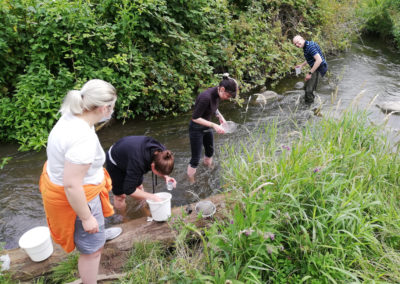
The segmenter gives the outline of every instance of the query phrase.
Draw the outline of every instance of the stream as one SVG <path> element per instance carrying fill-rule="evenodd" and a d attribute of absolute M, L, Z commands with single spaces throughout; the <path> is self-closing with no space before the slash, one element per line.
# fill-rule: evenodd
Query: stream
<path fill-rule="evenodd" d="M 98 133 L 102 145 L 106 151 L 116 140 L 128 135 L 148 135 L 158 140 L 175 153 L 175 168 L 171 175 L 178 181 L 177 188 L 172 191 L 172 207 L 187 204 L 217 193 L 221 191 L 219 149 L 224 143 L 232 143 L 249 134 L 260 125 L 281 117 L 289 116 L 301 125 L 313 116 L 312 109 L 322 104 L 322 111 L 334 106 L 341 110 L 348 108 L 352 102 L 357 101 L 357 106 L 361 109 L 368 109 L 370 121 L 379 126 L 385 122 L 385 127 L 392 142 L 398 143 L 400 115 L 387 116 L 375 105 L 388 101 L 400 101 L 400 54 L 385 43 L 373 38 L 364 38 L 363 41 L 355 42 L 348 52 L 327 58 L 329 66 L 329 75 L 320 80 L 316 93 L 318 96 L 312 106 L 306 106 L 301 100 L 304 91 L 295 88 L 296 83 L 304 81 L 304 73 L 296 77 L 293 73 L 271 90 L 284 95 L 282 100 L 265 106 L 256 103 L 254 94 L 242 94 L 244 101 L 242 106 L 229 102 L 221 102 L 220 110 L 224 117 L 239 124 L 238 130 L 231 134 L 215 134 L 215 166 L 211 171 L 200 165 L 196 175 L 197 182 L 190 186 L 186 177 L 186 168 L 191 156 L 188 131 L 188 125 L 192 112 L 181 114 L 177 117 L 167 117 L 152 121 L 138 120 L 129 121 L 123 125 L 118 121 L 113 121 Z M 20 236 L 26 231 L 36 226 L 46 225 L 46 221 L 38 185 L 39 178 L 46 156 L 45 150 L 38 152 L 17 152 L 18 145 L 0 144 L 0 158 L 13 157 L 0 172 L 0 243 L 3 243 L 5 249 L 17 248 Z M 107 219 L 106 224 L 111 225 L 146 216 L 147 212 L 143 203 L 127 198 L 127 216 L 115 215 Z M 152 192 L 151 172 L 145 176 L 144 187 L 146 191 Z M 158 178 L 158 184 L 155 188 L 155 192 L 166 191 L 166 184 Z"/>

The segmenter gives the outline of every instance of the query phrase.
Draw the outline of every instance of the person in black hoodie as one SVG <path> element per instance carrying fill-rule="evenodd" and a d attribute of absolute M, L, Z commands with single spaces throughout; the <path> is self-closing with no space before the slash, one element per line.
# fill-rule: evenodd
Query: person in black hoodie
<path fill-rule="evenodd" d="M 217 87 L 212 87 L 199 94 L 196 99 L 193 114 L 189 126 L 189 132 L 191 151 L 191 159 L 187 169 L 187 174 L 190 183 L 194 183 L 195 179 L 194 178 L 198 164 L 201 158 L 202 148 L 205 148 L 204 164 L 210 168 L 212 165 L 212 157 L 214 153 L 214 149 L 213 130 L 214 130 L 218 133 L 225 133 L 224 129 L 218 124 L 212 122 L 211 119 L 214 114 L 219 119 L 220 125 L 226 122 L 223 116 L 218 110 L 220 100 L 227 100 L 231 98 L 235 98 L 238 92 L 238 85 L 235 79 L 229 77 L 229 74 L 225 73 L 222 80 Z"/>
<path fill-rule="evenodd" d="M 155 201 L 161 201 L 157 195 L 144 191 L 143 184 L 144 174 L 150 171 L 157 176 L 164 178 L 166 182 L 172 182 L 174 187 L 176 187 L 176 180 L 169 176 L 174 167 L 174 156 L 172 152 L 166 149 L 164 145 L 152 138 L 147 136 L 127 136 L 122 138 L 112 145 L 108 151 L 106 157 L 106 168 L 109 173 L 112 180 L 112 189 L 114 196 L 114 206 L 118 209 L 123 211 L 126 207 L 125 201 L 127 194 L 135 198 L 144 200 L 149 199 Z"/>

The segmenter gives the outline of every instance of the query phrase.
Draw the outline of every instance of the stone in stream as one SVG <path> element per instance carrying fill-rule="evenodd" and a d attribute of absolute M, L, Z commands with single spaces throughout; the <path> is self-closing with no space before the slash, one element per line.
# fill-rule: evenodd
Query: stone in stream
<path fill-rule="evenodd" d="M 304 82 L 300 82 L 302 81 L 298 82 L 297 82 L 294 87 L 296 89 L 303 89 L 304 87 Z"/>
<path fill-rule="evenodd" d="M 257 96 L 256 101 L 258 103 L 265 104 L 270 103 L 283 99 L 283 96 L 276 93 L 277 92 L 271 91 L 264 91 L 266 92 L 254 94 Z"/>
<path fill-rule="evenodd" d="M 379 104 L 376 104 L 377 107 L 380 108 L 383 112 L 388 113 L 392 112 L 396 114 L 400 114 L 400 101 L 386 101 L 388 102 L 383 102 Z"/>

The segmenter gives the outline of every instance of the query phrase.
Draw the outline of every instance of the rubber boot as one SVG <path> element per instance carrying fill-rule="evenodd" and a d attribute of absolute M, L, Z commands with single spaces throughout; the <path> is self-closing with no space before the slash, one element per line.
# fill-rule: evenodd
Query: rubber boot
<path fill-rule="evenodd" d="M 187 170 L 187 175 L 189 179 L 189 183 L 192 184 L 195 182 L 195 178 L 194 177 L 196 172 L 196 168 L 192 168 L 189 164 Z"/>
<path fill-rule="evenodd" d="M 312 104 L 314 101 L 314 97 L 315 97 L 313 93 L 314 92 L 306 92 L 305 95 L 305 103 L 308 104 Z"/>

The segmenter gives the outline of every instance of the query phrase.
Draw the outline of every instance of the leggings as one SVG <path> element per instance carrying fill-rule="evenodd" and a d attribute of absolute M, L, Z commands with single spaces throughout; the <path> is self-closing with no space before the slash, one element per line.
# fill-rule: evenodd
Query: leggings
<path fill-rule="evenodd" d="M 205 152 L 205 156 L 209 158 L 213 156 L 214 152 L 213 129 L 196 123 L 191 121 L 189 125 L 189 133 L 191 149 L 191 154 L 192 154 L 190 162 L 190 166 L 193 168 L 197 168 L 201 157 L 202 150 L 202 146 L 204 146 Z"/>

